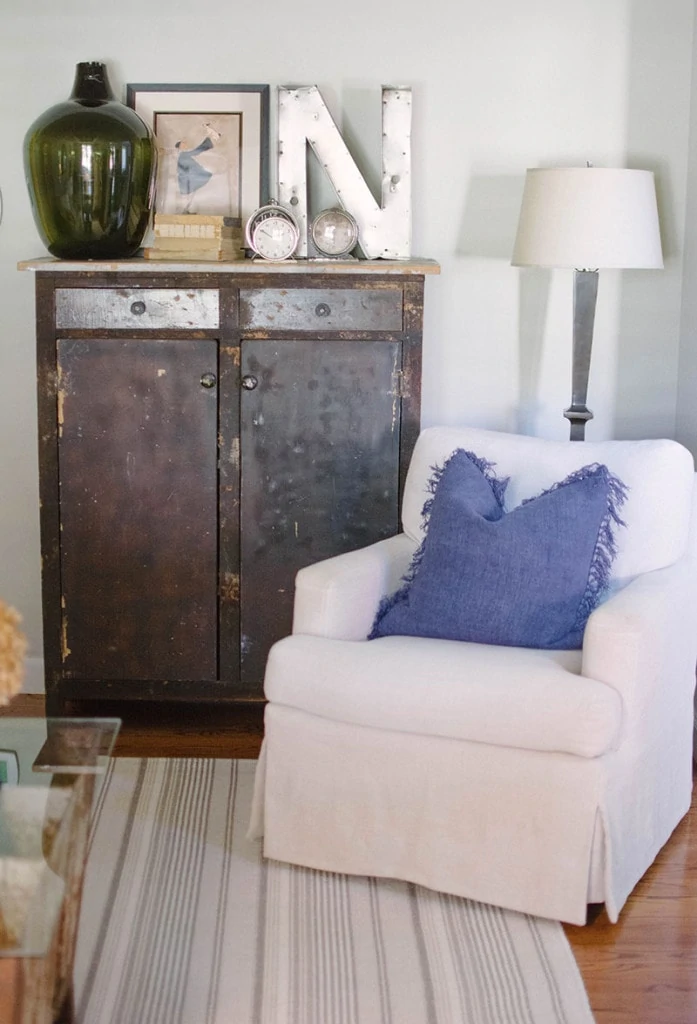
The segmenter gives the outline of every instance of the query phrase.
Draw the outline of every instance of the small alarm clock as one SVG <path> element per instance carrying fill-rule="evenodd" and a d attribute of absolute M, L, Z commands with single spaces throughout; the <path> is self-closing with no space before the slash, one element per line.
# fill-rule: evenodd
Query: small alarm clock
<path fill-rule="evenodd" d="M 255 255 L 272 262 L 281 262 L 292 257 L 297 247 L 300 236 L 299 226 L 291 213 L 274 200 L 257 209 L 250 217 L 246 225 L 245 236 L 247 245 Z"/>
<path fill-rule="evenodd" d="M 311 237 L 315 248 L 320 255 L 329 258 L 339 258 L 348 255 L 355 247 L 358 241 L 358 224 L 351 214 L 341 208 L 331 208 L 321 211 L 313 220 L 311 226 Z"/>

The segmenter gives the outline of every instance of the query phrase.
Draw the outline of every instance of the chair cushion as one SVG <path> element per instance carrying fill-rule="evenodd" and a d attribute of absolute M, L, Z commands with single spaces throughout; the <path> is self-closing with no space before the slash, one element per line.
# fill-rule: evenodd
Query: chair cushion
<path fill-rule="evenodd" d="M 599 756 L 616 745 L 622 721 L 621 696 L 611 686 L 579 675 L 581 657 L 578 652 L 541 651 L 408 637 L 389 637 L 370 642 L 337 640 L 297 634 L 277 642 L 270 651 L 265 678 L 265 694 L 268 700 L 336 721 L 380 729 L 442 737 L 545 752 L 557 751 L 589 758 Z"/>
<path fill-rule="evenodd" d="M 507 481 L 496 478 L 493 465 L 460 448 L 433 477 L 434 496 L 423 508 L 429 526 L 403 586 L 380 606 L 370 637 L 406 635 L 545 649 L 574 649 L 580 647 L 587 618 L 608 587 L 610 566 L 615 553 L 614 527 L 622 522 L 617 512 L 625 496 L 624 486 L 601 465 L 586 466 L 543 493 L 505 514 L 502 501 Z"/>
<path fill-rule="evenodd" d="M 406 482 L 402 511 L 403 530 L 418 544 L 424 538 L 420 512 L 429 495 L 428 482 L 434 465 L 441 464 L 458 448 L 464 448 L 495 464 L 498 476 L 510 478 L 505 497 L 505 509 L 510 510 L 588 463 L 602 463 L 626 485 L 629 493 L 621 514 L 628 528 L 617 533 L 617 554 L 613 567 L 613 578 L 619 587 L 640 574 L 671 565 L 683 555 L 688 541 L 692 503 L 694 464 L 690 452 L 677 442 L 666 439 L 631 441 L 567 442 L 466 427 L 428 427 L 420 433 L 411 461 Z"/>

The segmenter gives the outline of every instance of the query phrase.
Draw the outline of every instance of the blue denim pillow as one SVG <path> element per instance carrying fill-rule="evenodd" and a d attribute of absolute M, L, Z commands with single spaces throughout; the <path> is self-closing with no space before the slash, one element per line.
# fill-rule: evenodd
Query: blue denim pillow
<path fill-rule="evenodd" d="M 616 552 L 613 527 L 623 524 L 618 511 L 626 496 L 626 487 L 601 464 L 588 465 L 509 512 L 504 512 L 503 499 L 508 480 L 497 480 L 492 465 L 461 448 L 435 473 L 431 483 L 432 498 L 427 501 L 423 512 L 426 535 L 399 590 L 381 604 L 369 640 L 393 634 L 473 641 L 487 644 L 552 649 L 579 649 L 587 620 L 609 585 L 610 568 Z"/>

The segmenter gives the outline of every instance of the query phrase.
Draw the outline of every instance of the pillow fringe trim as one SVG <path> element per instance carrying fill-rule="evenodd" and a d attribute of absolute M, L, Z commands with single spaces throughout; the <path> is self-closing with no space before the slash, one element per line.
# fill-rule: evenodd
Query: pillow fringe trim
<path fill-rule="evenodd" d="M 454 457 L 462 453 L 478 468 L 491 487 L 496 501 L 503 512 L 504 506 L 504 496 L 510 477 L 501 478 L 496 477 L 495 468 L 496 464 L 478 456 L 472 451 L 457 448 L 442 465 L 431 466 L 431 474 L 426 484 L 426 489 L 430 496 L 423 505 L 421 516 L 421 522 L 423 534 L 422 540 L 413 555 L 409 566 L 400 581 L 401 585 L 394 593 L 381 599 L 368 640 L 380 638 L 379 624 L 384 616 L 394 607 L 406 599 L 409 589 L 415 578 L 421 563 L 436 490 L 447 467 Z"/>
<path fill-rule="evenodd" d="M 615 526 L 627 526 L 618 512 L 627 498 L 628 487 L 603 464 L 593 463 L 582 467 L 540 493 L 524 500 L 521 505 L 534 501 L 565 486 L 596 476 L 602 476 L 608 488 L 608 508 L 601 522 L 596 543 L 590 564 L 587 585 L 578 608 L 574 629 L 582 633 L 589 616 L 598 605 L 604 593 L 608 590 L 611 580 L 611 567 L 618 550 L 615 537 Z"/>
<path fill-rule="evenodd" d="M 609 588 L 611 580 L 611 567 L 617 552 L 615 533 L 615 527 L 627 527 L 619 512 L 627 497 L 628 487 L 604 465 L 595 464 L 579 471 L 579 475 L 585 473 L 590 476 L 597 472 L 605 478 L 608 489 L 608 507 L 599 529 L 597 541 L 590 565 L 587 587 L 578 609 L 576 625 L 576 629 L 583 630 L 590 614 L 598 605 L 603 595 Z"/>

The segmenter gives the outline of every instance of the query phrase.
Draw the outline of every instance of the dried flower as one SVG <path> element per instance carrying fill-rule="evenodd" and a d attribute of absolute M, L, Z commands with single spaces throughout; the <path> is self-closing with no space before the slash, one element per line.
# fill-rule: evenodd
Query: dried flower
<path fill-rule="evenodd" d="M 11 697 L 21 689 L 24 673 L 24 659 L 26 651 L 26 639 L 19 629 L 21 618 L 14 608 L 0 600 L 0 705 L 8 703 Z"/>

